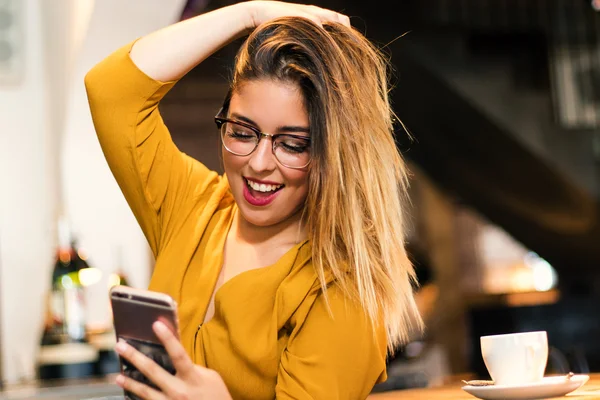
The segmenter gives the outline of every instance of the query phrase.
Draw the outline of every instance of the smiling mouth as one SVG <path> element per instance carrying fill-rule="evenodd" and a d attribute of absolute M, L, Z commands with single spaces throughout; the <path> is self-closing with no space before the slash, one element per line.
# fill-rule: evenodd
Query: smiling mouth
<path fill-rule="evenodd" d="M 270 195 L 282 189 L 285 185 L 281 184 L 277 185 L 267 184 L 263 184 L 248 180 L 247 178 L 243 178 L 247 187 L 255 194 L 264 195 Z"/>

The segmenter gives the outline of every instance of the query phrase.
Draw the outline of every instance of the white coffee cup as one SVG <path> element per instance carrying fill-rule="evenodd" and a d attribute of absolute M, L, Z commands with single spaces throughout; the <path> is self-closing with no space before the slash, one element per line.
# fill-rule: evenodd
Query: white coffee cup
<path fill-rule="evenodd" d="M 548 359 L 548 344 L 546 331 L 529 332 L 484 336 L 480 337 L 481 351 L 486 367 L 495 385 L 516 385 L 537 382 L 543 379 Z"/>

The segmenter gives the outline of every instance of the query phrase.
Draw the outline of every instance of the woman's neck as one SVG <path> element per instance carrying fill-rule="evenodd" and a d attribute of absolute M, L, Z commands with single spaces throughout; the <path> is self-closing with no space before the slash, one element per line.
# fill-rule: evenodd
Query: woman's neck
<path fill-rule="evenodd" d="M 307 235 L 305 223 L 302 218 L 302 208 L 286 219 L 274 225 L 266 226 L 260 226 L 254 225 L 247 221 L 241 214 L 238 209 L 235 214 L 232 228 L 233 228 L 236 239 L 247 243 L 256 245 L 269 243 L 277 246 L 290 244 L 295 245 L 306 239 Z"/>

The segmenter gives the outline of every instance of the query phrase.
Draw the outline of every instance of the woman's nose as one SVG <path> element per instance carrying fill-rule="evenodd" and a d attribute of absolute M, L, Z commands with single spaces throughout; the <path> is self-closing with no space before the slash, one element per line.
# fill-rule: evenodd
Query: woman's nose
<path fill-rule="evenodd" d="M 257 172 L 274 169 L 276 166 L 276 161 L 274 155 L 272 151 L 272 142 L 270 138 L 266 137 L 262 137 L 256 149 L 250 156 L 249 164 L 251 168 Z"/>

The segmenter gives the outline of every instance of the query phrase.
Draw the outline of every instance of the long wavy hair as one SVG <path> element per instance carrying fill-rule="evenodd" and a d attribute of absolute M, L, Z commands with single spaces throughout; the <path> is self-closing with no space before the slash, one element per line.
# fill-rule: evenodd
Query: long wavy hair
<path fill-rule="evenodd" d="M 272 79 L 295 84 L 301 89 L 309 120 L 312 159 L 309 174 L 309 189 L 304 213 L 312 249 L 312 260 L 326 298 L 328 278 L 332 278 L 350 298 L 359 302 L 374 324 L 385 324 L 390 352 L 408 340 L 411 333 L 421 329 L 422 323 L 413 297 L 414 271 L 404 247 L 405 229 L 403 212 L 407 203 L 407 169 L 394 141 L 394 116 L 388 97 L 389 59 L 357 30 L 335 23 L 318 26 L 306 18 L 286 17 L 270 21 L 253 31 L 237 53 L 230 93 L 249 80 Z"/>

